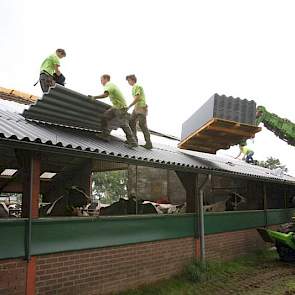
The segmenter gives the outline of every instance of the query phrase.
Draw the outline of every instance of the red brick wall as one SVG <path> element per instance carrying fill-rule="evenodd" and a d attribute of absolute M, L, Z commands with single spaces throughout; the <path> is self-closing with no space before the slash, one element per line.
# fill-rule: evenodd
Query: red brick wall
<path fill-rule="evenodd" d="M 68 294 L 88 294 L 103 294 L 117 291 L 133 287 L 169 277 L 181 271 L 185 265 L 192 259 L 194 251 L 194 243 L 192 238 L 177 239 L 145 243 L 99 249 L 77 251 L 40 256 L 37 259 L 37 294 L 57 294 L 61 295 Z"/>
<path fill-rule="evenodd" d="M 193 238 L 176 239 L 114 247 L 52 254 L 37 257 L 37 270 L 36 293 L 44 295 L 55 294 L 62 295 L 67 294 L 78 295 L 105 294 L 123 290 L 167 278 L 181 271 L 185 265 L 193 258 L 195 248 Z M 264 243 L 256 231 L 252 229 L 241 231 L 208 235 L 205 238 L 207 259 L 230 259 L 264 247 Z M 25 294 L 26 274 L 26 262 L 20 259 L 11 259 L 9 260 L 0 260 L 0 295 Z"/>
<path fill-rule="evenodd" d="M 26 261 L 19 259 L 11 259 L 7 260 L 0 260 L 0 295 L 20 295 L 25 294 L 26 278 Z"/>
<path fill-rule="evenodd" d="M 255 229 L 250 229 L 248 230 L 238 231 L 207 235 L 205 238 L 206 252 L 206 256 L 210 259 L 218 259 L 225 260 L 232 259 L 239 256 L 246 254 L 265 247 L 265 244 Z"/>

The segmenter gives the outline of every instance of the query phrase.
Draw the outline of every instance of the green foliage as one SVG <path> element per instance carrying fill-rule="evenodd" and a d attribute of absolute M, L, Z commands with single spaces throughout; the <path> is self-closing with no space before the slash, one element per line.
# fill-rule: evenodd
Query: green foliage
<path fill-rule="evenodd" d="M 186 267 L 183 274 L 184 278 L 192 282 L 196 283 L 200 283 L 212 280 L 213 279 L 226 279 L 230 274 L 242 272 L 246 271 L 252 264 L 254 265 L 258 260 L 263 259 L 268 259 L 268 256 L 260 253 L 243 257 L 230 261 L 225 262 L 213 261 L 209 261 L 204 265 L 198 260 L 194 261 Z"/>
<path fill-rule="evenodd" d="M 286 166 L 282 164 L 281 163 L 279 159 L 271 157 L 268 157 L 266 161 L 260 161 L 259 160 L 258 165 L 265 168 L 274 169 L 279 168 L 283 170 L 285 172 L 289 171 L 288 170 Z"/>
<path fill-rule="evenodd" d="M 95 198 L 100 200 L 101 202 L 109 204 L 117 201 L 121 198 L 126 198 L 128 194 L 127 190 L 128 174 L 127 170 L 118 170 L 120 171 L 97 172 L 93 173 L 92 180 L 92 188 L 93 194 Z"/>
<path fill-rule="evenodd" d="M 210 265 L 208 264 L 203 265 L 198 261 L 194 261 L 194 262 L 188 265 L 185 269 L 184 273 L 184 277 L 188 280 L 194 282 L 203 282 L 209 280 L 211 276 L 210 275 Z"/>

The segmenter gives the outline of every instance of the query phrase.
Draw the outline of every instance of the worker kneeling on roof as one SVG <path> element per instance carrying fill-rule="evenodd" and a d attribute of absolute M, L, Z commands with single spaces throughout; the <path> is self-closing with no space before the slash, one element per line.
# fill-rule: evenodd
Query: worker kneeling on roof
<path fill-rule="evenodd" d="M 39 78 L 42 91 L 46 93 L 49 89 L 49 88 L 53 86 L 57 83 L 63 85 L 64 85 L 65 79 L 63 75 L 61 73 L 59 69 L 60 65 L 60 59 L 61 59 L 66 56 L 66 53 L 64 49 L 57 49 L 55 53 L 50 55 L 45 59 L 41 65 L 40 72 L 40 78 Z"/>
<path fill-rule="evenodd" d="M 246 141 L 244 141 L 239 144 L 240 152 L 238 156 L 235 158 L 237 158 L 242 154 L 243 154 L 243 158 L 242 159 L 244 160 L 248 163 L 254 163 L 253 154 L 254 156 L 254 151 L 253 151 L 249 148 L 247 146 Z"/>
<path fill-rule="evenodd" d="M 104 93 L 100 95 L 96 96 L 90 96 L 94 99 L 103 99 L 109 97 L 113 105 L 111 108 L 106 111 L 103 116 L 102 127 L 102 131 L 103 139 L 109 140 L 110 132 L 109 124 L 112 120 L 117 119 L 127 138 L 127 143 L 129 148 L 137 147 L 138 145 L 136 141 L 129 125 L 128 115 L 127 110 L 127 105 L 122 93 L 116 85 L 110 81 L 110 75 L 104 74 L 106 75 L 101 76 L 101 83 L 104 87 Z"/>
<path fill-rule="evenodd" d="M 129 110 L 132 106 L 134 106 L 134 110 L 133 110 L 129 124 L 137 142 L 138 142 L 137 135 L 137 122 L 138 122 L 142 132 L 143 132 L 146 143 L 146 144 L 142 146 L 147 149 L 152 149 L 152 143 L 150 137 L 150 133 L 147 126 L 147 119 L 146 119 L 148 111 L 144 92 L 143 87 L 137 84 L 137 79 L 135 75 L 129 75 L 125 78 L 132 87 L 132 95 L 134 100 L 133 101 L 128 107 Z"/>

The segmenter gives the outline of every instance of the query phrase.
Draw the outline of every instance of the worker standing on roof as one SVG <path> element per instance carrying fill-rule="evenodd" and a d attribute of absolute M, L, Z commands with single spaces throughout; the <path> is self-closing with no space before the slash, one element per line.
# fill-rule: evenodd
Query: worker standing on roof
<path fill-rule="evenodd" d="M 62 84 L 63 86 L 65 78 L 64 77 L 61 73 L 59 68 L 60 66 L 60 59 L 61 59 L 66 56 L 66 53 L 64 49 L 57 49 L 55 53 L 49 56 L 42 62 L 40 70 L 40 82 L 41 88 L 43 92 L 48 92 L 49 88 L 55 85 L 55 83 Z"/>
<path fill-rule="evenodd" d="M 243 154 L 243 158 L 242 159 L 244 160 L 248 163 L 254 163 L 253 154 L 254 156 L 254 151 L 253 151 L 249 148 L 247 146 L 246 141 L 244 141 L 239 144 L 240 152 L 238 156 L 235 158 L 237 158 L 242 154 Z"/>
<path fill-rule="evenodd" d="M 110 81 L 110 75 L 105 74 L 101 76 L 101 83 L 104 87 L 104 93 L 100 95 L 96 96 L 92 96 L 92 98 L 97 99 L 103 99 L 109 97 L 113 105 L 113 106 L 104 113 L 103 118 L 102 124 L 103 138 L 108 141 L 110 134 L 109 124 L 112 120 L 116 119 L 120 122 L 120 126 L 123 130 L 126 136 L 127 142 L 129 148 L 137 147 L 137 143 L 131 130 L 129 124 L 127 109 L 127 105 L 122 93 L 116 85 Z"/>
<path fill-rule="evenodd" d="M 137 83 L 137 79 L 135 75 L 129 75 L 125 78 L 132 87 L 132 95 L 134 100 L 133 101 L 128 107 L 129 110 L 134 105 L 134 109 L 132 113 L 131 118 L 129 122 L 131 129 L 135 137 L 136 141 L 138 141 L 137 136 L 137 122 L 138 122 L 142 132 L 143 132 L 146 143 L 142 146 L 147 149 L 151 149 L 153 148 L 152 143 L 150 138 L 150 134 L 149 130 L 147 126 L 147 119 L 146 119 L 148 111 L 144 92 L 143 88 L 139 85 Z"/>

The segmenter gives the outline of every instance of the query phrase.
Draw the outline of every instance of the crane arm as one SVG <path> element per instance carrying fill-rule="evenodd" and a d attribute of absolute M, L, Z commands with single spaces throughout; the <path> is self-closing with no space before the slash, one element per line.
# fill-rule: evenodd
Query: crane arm
<path fill-rule="evenodd" d="M 282 118 L 277 115 L 273 113 L 268 112 L 265 107 L 261 106 L 257 106 L 256 117 L 256 122 L 257 126 L 261 123 L 263 123 L 265 127 L 276 135 L 276 136 L 285 141 L 290 145 L 295 146 L 295 124 L 289 120 L 284 118 Z"/>

